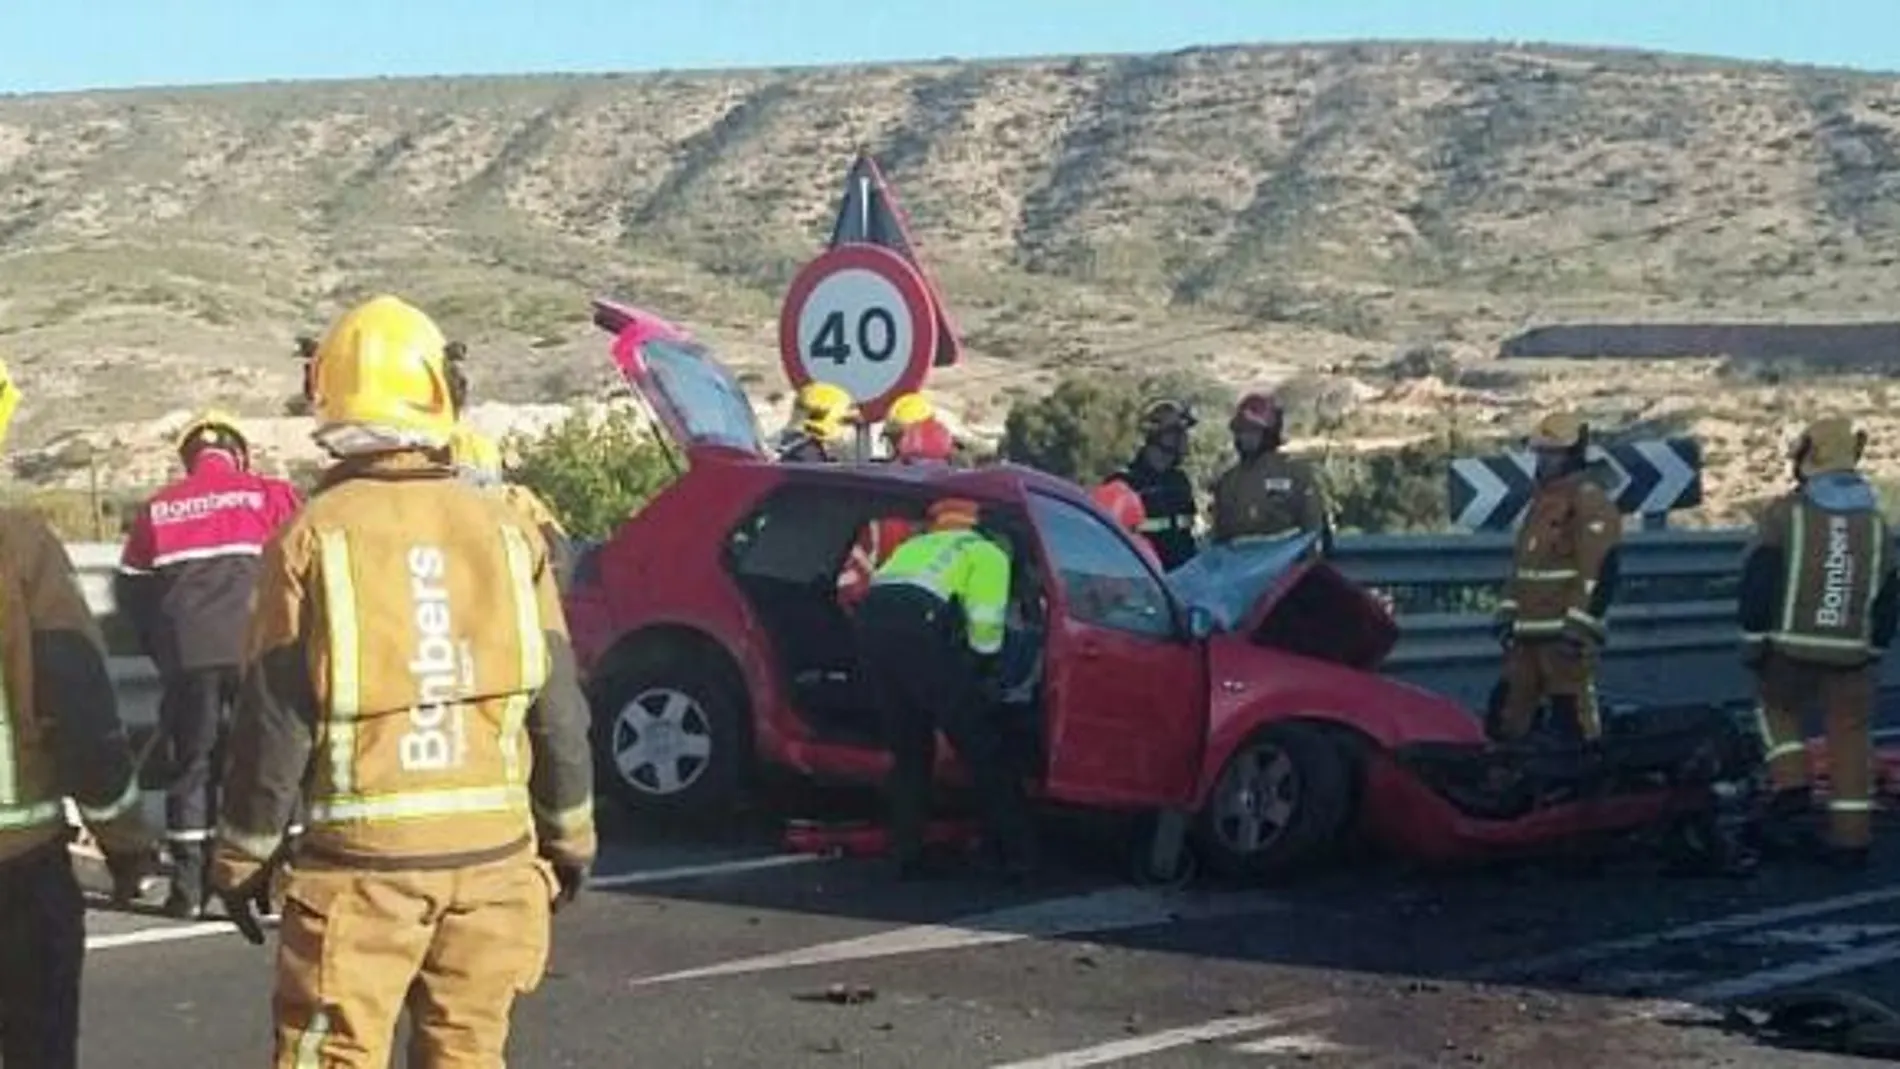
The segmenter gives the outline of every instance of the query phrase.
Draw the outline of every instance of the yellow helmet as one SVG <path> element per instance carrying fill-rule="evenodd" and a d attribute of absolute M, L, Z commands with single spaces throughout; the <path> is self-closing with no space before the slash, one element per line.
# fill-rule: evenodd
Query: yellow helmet
<path fill-rule="evenodd" d="M 1578 448 L 1584 445 L 1587 435 L 1587 426 L 1578 415 L 1568 412 L 1556 412 L 1546 416 L 1539 422 L 1529 438 L 1530 448 L 1557 450 Z"/>
<path fill-rule="evenodd" d="M 1866 439 L 1864 432 L 1856 431 L 1851 422 L 1843 417 L 1825 417 L 1810 424 L 1795 442 L 1789 456 L 1796 462 L 1800 474 L 1806 476 L 1824 473 L 1852 470 L 1857 464 L 1864 449 Z"/>
<path fill-rule="evenodd" d="M 796 400 L 797 420 L 804 434 L 821 441 L 834 441 L 844 436 L 847 423 L 854 413 L 851 396 L 838 385 L 827 383 L 811 383 L 801 389 Z"/>
<path fill-rule="evenodd" d="M 310 377 L 319 440 L 340 452 L 371 452 L 420 446 L 438 448 L 447 444 L 456 424 L 446 356 L 447 341 L 438 326 L 424 313 L 394 296 L 378 296 L 348 311 L 332 324 L 317 346 Z"/>
<path fill-rule="evenodd" d="M 0 360 L 0 443 L 4 443 L 22 395 L 4 360 Z"/>
<path fill-rule="evenodd" d="M 206 409 L 193 416 L 179 431 L 174 441 L 174 449 L 184 458 L 196 444 L 233 448 L 241 454 L 248 454 L 248 440 L 235 416 L 221 409 Z"/>
<path fill-rule="evenodd" d="M 467 426 L 458 426 L 450 439 L 450 448 L 452 463 L 469 474 L 483 481 L 499 481 L 502 475 L 502 464 L 499 448 L 492 439 Z"/>
<path fill-rule="evenodd" d="M 886 415 L 887 433 L 900 434 L 906 428 L 933 418 L 935 414 L 932 404 L 920 393 L 908 393 L 897 398 L 890 407 Z"/>

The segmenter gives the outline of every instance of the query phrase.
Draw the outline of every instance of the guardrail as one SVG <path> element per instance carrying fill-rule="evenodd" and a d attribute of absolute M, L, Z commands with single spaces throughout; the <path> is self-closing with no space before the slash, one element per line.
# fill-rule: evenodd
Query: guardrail
<path fill-rule="evenodd" d="M 1735 590 L 1747 531 L 1739 530 L 1632 532 L 1623 540 L 1620 593 L 1609 618 L 1611 639 L 1604 651 L 1603 690 L 1635 702 L 1738 701 L 1752 698 L 1752 680 L 1736 661 Z M 1507 573 L 1512 541 L 1510 533 L 1346 536 L 1337 540 L 1333 562 L 1357 581 L 1392 595 L 1404 634 L 1387 667 L 1392 675 L 1481 704 L 1494 680 L 1501 653 L 1491 631 L 1491 611 Z M 120 551 L 117 543 L 73 543 L 68 546 L 94 612 L 102 618 L 114 656 L 112 665 L 129 721 L 155 720 L 157 680 L 151 665 L 131 646 L 128 631 L 115 618 L 110 579 Z M 1900 665 L 1888 662 L 1883 683 L 1900 685 Z"/>

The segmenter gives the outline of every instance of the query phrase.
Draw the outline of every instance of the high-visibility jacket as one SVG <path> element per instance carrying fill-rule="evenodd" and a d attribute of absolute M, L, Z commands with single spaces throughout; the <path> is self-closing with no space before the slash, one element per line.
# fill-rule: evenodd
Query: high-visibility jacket
<path fill-rule="evenodd" d="M 328 473 L 309 506 L 266 548 L 239 701 L 231 731 L 213 878 L 230 887 L 275 853 L 299 787 L 304 788 L 307 813 L 299 849 L 321 862 L 367 866 L 444 867 L 506 857 L 537 839 L 543 855 L 586 864 L 595 852 L 587 710 L 577 684 L 563 613 L 543 542 L 514 511 L 419 452 L 345 461 Z"/>
<path fill-rule="evenodd" d="M 1516 539 L 1511 573 L 1498 614 L 1517 637 L 1533 640 L 1569 636 L 1595 646 L 1606 637 L 1605 614 L 1613 597 L 1618 573 L 1616 551 L 1621 539 L 1622 517 L 1603 489 L 1587 473 L 1579 472 L 1546 482 L 1536 490 Z"/>
<path fill-rule="evenodd" d="M 1890 554 L 1891 534 L 1872 488 L 1855 473 L 1828 473 L 1812 477 L 1803 487 L 1772 502 L 1764 512 L 1745 558 L 1738 608 L 1745 645 L 1757 651 L 1768 648 L 1789 659 L 1823 665 L 1858 667 L 1878 658 L 1892 640 L 1896 619 L 1895 567 Z"/>
<path fill-rule="evenodd" d="M 1213 483 L 1211 541 L 1222 543 L 1253 537 L 1278 539 L 1305 533 L 1321 534 L 1322 542 L 1330 541 L 1330 521 L 1318 480 L 1310 464 L 1273 450 L 1242 460 L 1223 472 Z"/>
<path fill-rule="evenodd" d="M 151 849 L 154 837 L 143 821 L 137 777 L 108 672 L 101 635 L 65 550 L 45 521 L 27 511 L 0 510 L 0 865 L 68 833 L 62 798 L 72 797 L 82 820 L 107 854 L 129 854 Z"/>
<path fill-rule="evenodd" d="M 980 656 L 999 653 L 1005 634 L 1011 571 L 1010 558 L 995 542 L 971 530 L 948 530 L 915 535 L 901 544 L 874 576 L 872 585 L 906 584 L 923 589 L 960 608 L 968 647 Z"/>
<path fill-rule="evenodd" d="M 915 529 L 911 522 L 896 516 L 872 520 L 860 531 L 837 581 L 839 603 L 846 608 L 852 607 L 862 599 L 879 567 L 889 558 L 896 548 L 913 534 Z"/>

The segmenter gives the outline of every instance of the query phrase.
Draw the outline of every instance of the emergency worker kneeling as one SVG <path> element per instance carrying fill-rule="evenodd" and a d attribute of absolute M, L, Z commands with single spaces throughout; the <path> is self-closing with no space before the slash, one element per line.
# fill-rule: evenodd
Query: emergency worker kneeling
<path fill-rule="evenodd" d="M 539 534 L 501 501 L 457 479 L 439 452 L 453 424 L 439 380 L 443 340 L 426 316 L 392 298 L 380 298 L 344 316 L 320 345 L 312 374 L 321 443 L 339 457 L 308 505 L 265 550 L 232 746 L 212 880 L 242 928 L 268 874 L 300 783 L 307 785 L 308 824 L 289 861 L 274 1000 L 277 1065 L 385 1066 L 398 1013 L 407 1007 L 414 1026 L 409 1065 L 501 1066 L 513 999 L 539 985 L 549 949 L 551 907 L 578 892 L 595 851 L 586 716 L 546 547 Z"/>

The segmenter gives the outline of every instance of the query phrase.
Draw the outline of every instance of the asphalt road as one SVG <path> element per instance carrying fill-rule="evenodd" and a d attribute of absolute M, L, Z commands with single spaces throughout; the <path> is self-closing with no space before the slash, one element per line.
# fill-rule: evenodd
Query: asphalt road
<path fill-rule="evenodd" d="M 1719 1004 L 1805 984 L 1834 985 L 1900 1004 L 1900 823 L 1884 829 L 1889 847 L 1871 872 L 1851 876 L 1793 867 L 1767 870 L 1750 880 L 1671 880 L 1637 857 L 1592 877 L 1549 867 L 1425 875 L 1373 860 L 1288 888 L 1143 889 L 1121 882 L 1112 850 L 1090 845 L 1065 850 L 1037 885 L 1011 889 L 977 876 L 894 886 L 877 863 L 783 854 L 764 829 L 732 828 L 718 838 L 615 827 L 593 891 L 558 918 L 552 975 L 518 1010 L 510 1064 L 517 1067 L 832 1067 L 1066 1069 L 1085 1066 L 1606 1066 L 1850 1066 L 1870 1063 L 1776 1049 L 1720 1028 Z M 268 1064 L 269 957 L 217 921 L 189 924 L 100 908 L 90 920 L 83 1065 L 151 1069 Z"/>

